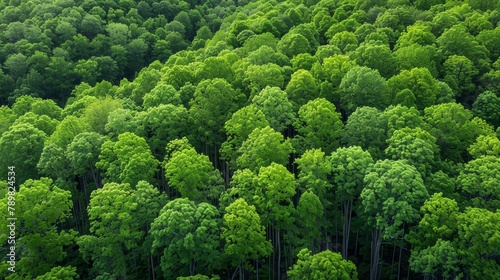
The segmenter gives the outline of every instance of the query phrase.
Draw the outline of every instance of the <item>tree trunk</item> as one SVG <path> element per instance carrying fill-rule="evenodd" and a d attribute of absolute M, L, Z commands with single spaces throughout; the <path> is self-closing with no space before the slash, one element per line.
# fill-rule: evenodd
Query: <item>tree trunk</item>
<path fill-rule="evenodd" d="M 352 215 L 352 207 L 353 201 L 351 200 L 346 201 L 348 202 L 343 203 L 344 219 L 343 231 L 342 248 L 342 254 L 343 258 L 347 260 L 348 258 L 348 251 L 350 232 L 350 227 Z"/>
<path fill-rule="evenodd" d="M 380 230 L 373 230 L 372 233 L 371 255 L 370 272 L 370 280 L 374 280 L 378 279 L 379 257 L 380 253 L 381 241 L 381 234 Z"/>
<path fill-rule="evenodd" d="M 281 248 L 280 231 L 278 230 L 276 230 L 277 234 L 277 238 L 278 254 L 278 279 L 281 279 Z"/>
<path fill-rule="evenodd" d="M 403 249 L 401 245 L 400 247 L 399 255 L 398 268 L 398 275 L 397 279 L 399 280 L 401 275 L 401 267 L 402 253 L 402 249 Z"/>

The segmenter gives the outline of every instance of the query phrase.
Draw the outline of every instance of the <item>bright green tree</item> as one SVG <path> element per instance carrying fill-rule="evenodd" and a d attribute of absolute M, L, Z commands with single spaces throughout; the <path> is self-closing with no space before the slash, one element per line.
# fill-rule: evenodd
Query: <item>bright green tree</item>
<path fill-rule="evenodd" d="M 149 147 L 144 139 L 132 133 L 126 132 L 118 136 L 118 141 L 114 141 L 108 140 L 102 144 L 101 151 L 99 155 L 99 160 L 96 164 L 96 167 L 106 172 L 105 182 L 118 182 L 129 183 L 135 186 L 139 181 L 143 180 L 151 182 L 156 174 L 159 162 L 153 156 Z"/>
<path fill-rule="evenodd" d="M 232 258 L 231 263 L 236 269 L 235 273 L 239 271 L 239 276 L 240 280 L 244 280 L 244 270 L 250 270 L 254 269 L 247 263 L 251 260 L 268 256 L 272 251 L 272 246 L 270 242 L 265 239 L 265 227 L 261 225 L 261 221 L 259 216 L 255 210 L 255 206 L 247 204 L 244 198 L 239 198 L 228 206 L 225 210 L 221 235 L 225 242 L 224 252 Z"/>
<path fill-rule="evenodd" d="M 343 142 L 348 146 L 358 146 L 367 151 L 375 158 L 380 158 L 386 146 L 387 132 L 387 123 L 386 118 L 383 113 L 375 108 L 369 107 L 358 107 L 354 113 L 350 115 L 345 126 L 345 131 L 343 137 Z"/>
<path fill-rule="evenodd" d="M 301 148 L 296 147 L 300 154 L 300 150 L 312 149 L 316 149 L 320 148 L 327 153 L 330 153 L 338 147 L 343 128 L 343 124 L 341 120 L 341 115 L 336 110 L 335 105 L 323 98 L 319 98 L 310 101 L 306 104 L 300 107 L 298 113 L 298 117 L 294 125 L 295 128 L 299 134 L 298 139 Z"/>
<path fill-rule="evenodd" d="M 166 178 L 170 186 L 174 188 L 184 197 L 197 202 L 206 201 L 212 202 L 219 197 L 220 193 L 223 189 L 223 180 L 219 171 L 215 169 L 207 156 L 202 154 L 198 154 L 194 148 L 190 147 L 188 148 L 175 151 L 169 155 L 169 159 L 165 161 L 164 166 Z"/>
<path fill-rule="evenodd" d="M 361 193 L 362 209 L 368 224 L 372 231 L 371 257 L 370 260 L 370 279 L 378 279 L 378 274 L 381 244 L 383 240 L 393 240 L 397 238 L 405 237 L 405 225 L 415 222 L 419 217 L 419 210 L 424 201 L 428 198 L 428 194 L 421 177 L 417 170 L 412 166 L 402 161 L 395 161 L 385 160 L 376 162 L 372 168 L 366 175 L 364 179 L 365 186 Z"/>
<path fill-rule="evenodd" d="M 349 115 L 353 113 L 358 107 L 369 106 L 379 109 L 384 109 L 388 104 L 389 97 L 387 84 L 385 79 L 380 75 L 378 71 L 369 68 L 365 66 L 357 66 L 359 67 L 354 67 L 349 70 L 342 79 L 339 88 L 342 94 L 340 98 L 342 109 L 344 111 Z"/>
<path fill-rule="evenodd" d="M 494 211 L 500 207 L 500 181 L 497 179 L 500 174 L 500 158 L 493 156 L 483 156 L 465 164 L 464 169 L 457 178 L 457 187 L 462 194 L 463 198 L 463 205 L 487 209 L 491 211 Z"/>
<path fill-rule="evenodd" d="M 274 162 L 280 164 L 287 165 L 290 153 L 294 151 L 289 139 L 285 140 L 284 139 L 283 135 L 275 131 L 270 127 L 266 127 L 261 129 L 256 128 L 249 134 L 248 139 L 244 141 L 238 151 L 239 156 L 236 161 L 237 165 L 239 169 L 248 168 L 254 171 L 259 169 L 261 167 L 267 166 Z"/>
<path fill-rule="evenodd" d="M 279 132 L 284 131 L 288 125 L 292 124 L 294 117 L 294 113 L 292 104 L 289 100 L 286 92 L 277 87 L 267 87 L 258 94 L 252 98 L 252 103 L 260 110 L 264 113 L 268 122 L 270 127 Z"/>
<path fill-rule="evenodd" d="M 358 200 L 364 185 L 364 180 L 365 174 L 369 171 L 373 164 L 373 160 L 369 152 L 365 151 L 357 146 L 351 146 L 347 148 L 340 148 L 333 152 L 329 158 L 331 166 L 331 182 L 334 187 L 335 196 L 334 197 L 335 206 L 340 205 L 343 217 L 342 242 L 342 255 L 346 260 L 348 257 L 348 252 L 349 240 L 351 229 L 352 215 L 354 212 L 354 203 Z"/>
<path fill-rule="evenodd" d="M 292 266 L 288 271 L 288 275 L 292 280 L 305 279 L 351 279 L 353 280 L 358 279 L 358 275 L 356 267 L 353 263 L 342 258 L 340 254 L 327 250 L 313 255 L 309 249 L 302 249 L 297 256 L 298 258 L 297 263 Z"/>
<path fill-rule="evenodd" d="M 152 222 L 150 232 L 153 238 L 152 253 L 161 255 L 161 267 L 163 271 L 165 279 L 176 279 L 177 276 L 193 276 L 197 273 L 210 274 L 218 267 L 220 252 L 219 253 L 220 241 L 219 232 L 220 223 L 219 212 L 215 207 L 206 203 L 201 203 L 197 205 L 192 201 L 186 198 L 178 198 L 167 203 L 160 212 L 160 215 Z"/>
<path fill-rule="evenodd" d="M 255 128 L 263 128 L 269 126 L 269 122 L 267 121 L 266 117 L 262 111 L 258 109 L 255 105 L 252 104 L 242 108 L 234 113 L 231 118 L 226 122 L 224 126 L 227 137 L 227 140 L 221 145 L 221 154 L 224 159 L 228 161 L 233 168 L 236 166 L 237 151 Z"/>
<path fill-rule="evenodd" d="M 72 216 L 71 211 L 72 205 L 70 192 L 54 185 L 52 179 L 42 178 L 38 180 L 28 180 L 21 184 L 15 195 L 15 205 L 11 207 L 15 210 L 16 238 L 15 242 L 16 252 L 16 274 L 12 274 L 11 277 L 19 276 L 23 278 L 33 279 L 46 273 L 59 264 L 65 259 L 75 242 L 76 231 L 61 229 L 60 224 L 64 223 Z M 6 196 L 0 201 L 2 208 L 7 209 L 1 214 L 4 219 L 12 217 L 8 215 L 7 208 L 8 202 L 13 201 Z M 5 226 L 0 235 L 2 244 L 7 243 L 9 227 Z M 15 172 L 19 172 L 16 167 Z"/>
<path fill-rule="evenodd" d="M 9 130 L 3 133 L 0 139 L 0 149 L 3 154 L 0 158 L 0 166 L 1 170 L 7 170 L 7 166 L 15 166 L 17 175 L 16 176 L 16 183 L 20 184 L 29 179 L 36 179 L 39 177 L 36 167 L 44 147 L 44 143 L 47 137 L 45 133 L 29 124 L 23 124 L 11 126 Z M 7 173 L 3 172 L 0 176 L 1 179 L 7 179 Z"/>
<path fill-rule="evenodd" d="M 412 165 L 421 173 L 422 177 L 429 175 L 432 169 L 432 165 L 439 153 L 438 147 L 436 144 L 436 139 L 426 131 L 419 128 L 410 128 L 406 127 L 399 130 L 395 130 L 391 137 L 387 139 L 388 146 L 385 151 L 385 154 L 390 158 L 394 160 L 407 160 Z"/>

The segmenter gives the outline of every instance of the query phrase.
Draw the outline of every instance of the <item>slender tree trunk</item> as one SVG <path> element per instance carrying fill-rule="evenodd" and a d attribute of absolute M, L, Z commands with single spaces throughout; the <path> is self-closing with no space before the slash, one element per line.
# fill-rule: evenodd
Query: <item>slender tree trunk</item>
<path fill-rule="evenodd" d="M 370 280 L 376 280 L 378 276 L 378 270 L 379 264 L 378 266 L 380 252 L 381 240 L 381 234 L 380 230 L 373 230 L 372 233 L 371 255 L 370 272 Z"/>
<path fill-rule="evenodd" d="M 343 232 L 342 251 L 342 255 L 344 259 L 348 259 L 348 250 L 350 234 L 350 229 L 352 213 L 352 207 L 353 201 L 349 200 L 344 203 L 342 207 L 344 212 L 344 219 Z"/>
<path fill-rule="evenodd" d="M 358 231 L 356 234 L 355 249 L 354 255 L 357 259 L 358 242 L 359 234 L 359 233 Z"/>
<path fill-rule="evenodd" d="M 277 237 L 278 253 L 278 279 L 281 279 L 281 246 L 280 233 L 279 229 L 275 231 L 277 232 Z"/>
<path fill-rule="evenodd" d="M 397 279 L 399 280 L 401 275 L 401 267 L 402 253 L 402 249 L 403 249 L 401 245 L 400 247 L 399 255 L 398 268 L 398 275 Z"/>
<path fill-rule="evenodd" d="M 390 279 L 394 278 L 393 277 L 393 271 L 395 256 L 397 246 L 395 243 L 394 245 L 392 257 L 391 266 Z"/>

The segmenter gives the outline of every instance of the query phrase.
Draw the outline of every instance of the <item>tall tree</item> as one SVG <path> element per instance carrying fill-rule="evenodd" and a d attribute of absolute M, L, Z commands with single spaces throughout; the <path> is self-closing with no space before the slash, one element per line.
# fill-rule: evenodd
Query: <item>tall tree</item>
<path fill-rule="evenodd" d="M 349 252 L 349 240 L 351 228 L 352 215 L 354 211 L 354 203 L 358 200 L 364 185 L 364 180 L 365 174 L 369 171 L 373 164 L 373 160 L 369 152 L 363 150 L 357 146 L 352 146 L 347 148 L 340 148 L 333 152 L 329 158 L 332 170 L 331 181 L 335 191 L 335 206 L 340 205 L 343 216 L 342 249 L 342 256 L 347 260 Z"/>
<path fill-rule="evenodd" d="M 163 271 L 165 279 L 175 279 L 179 276 L 193 276 L 197 273 L 210 274 L 219 266 L 219 255 L 220 239 L 219 234 L 220 220 L 218 210 L 213 206 L 206 203 L 201 203 L 197 205 L 192 201 L 186 198 L 178 198 L 167 203 L 160 212 L 160 215 L 152 222 L 150 232 L 154 239 L 151 250 L 156 254 L 161 254 L 161 267 Z"/>
<path fill-rule="evenodd" d="M 372 230 L 371 258 L 370 265 L 370 279 L 378 279 L 379 275 L 379 265 L 380 252 L 382 240 L 392 240 L 404 237 L 406 225 L 415 222 L 419 217 L 419 212 L 420 207 L 427 198 L 428 194 L 421 177 L 417 170 L 413 166 L 401 161 L 395 161 L 385 160 L 376 162 L 372 168 L 366 175 L 364 179 L 365 186 L 361 193 L 361 197 L 363 206 L 362 208 L 368 224 Z"/>
<path fill-rule="evenodd" d="M 244 270 L 254 270 L 248 263 L 249 260 L 262 258 L 268 256 L 272 251 L 272 246 L 270 242 L 265 239 L 265 227 L 261 225 L 261 221 L 259 216 L 255 210 L 255 206 L 248 204 L 243 198 L 239 198 L 228 206 L 225 210 L 222 229 L 221 236 L 226 242 L 224 249 L 225 253 L 232 258 L 231 264 L 236 268 L 235 274 L 238 271 L 240 280 L 244 280 Z"/>

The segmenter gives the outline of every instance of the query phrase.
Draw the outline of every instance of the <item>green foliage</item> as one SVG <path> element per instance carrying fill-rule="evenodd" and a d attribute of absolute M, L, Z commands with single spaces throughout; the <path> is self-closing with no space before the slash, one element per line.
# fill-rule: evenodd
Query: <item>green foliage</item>
<path fill-rule="evenodd" d="M 191 147 L 184 149 L 175 151 L 169 155 L 169 159 L 164 163 L 165 175 L 170 186 L 176 189 L 183 197 L 197 202 L 208 201 L 218 198 L 223 188 L 223 180 L 219 172 L 212 165 L 209 159 L 206 155 L 199 154 Z"/>
<path fill-rule="evenodd" d="M 61 230 L 59 225 L 71 217 L 71 212 L 72 204 L 70 192 L 53 185 L 52 179 L 42 178 L 39 180 L 28 180 L 21 185 L 15 196 L 15 206 L 16 227 L 16 254 L 16 273 L 21 277 L 33 279 L 46 273 L 63 261 L 68 254 L 68 248 L 74 244 L 76 232 L 72 230 Z M 6 227 L 1 231 L 2 243 L 6 243 L 9 229 L 10 228 Z M 8 196 L 6 195 L 0 202 L 3 208 L 7 210 Z M 2 217 L 7 218 L 8 211 L 5 211 Z"/>
<path fill-rule="evenodd" d="M 166 204 L 162 209 L 159 216 L 152 222 L 150 232 L 153 238 L 152 251 L 161 254 L 161 265 L 165 279 L 176 279 L 177 276 L 193 276 L 197 272 L 208 274 L 212 273 L 214 269 L 218 267 L 220 254 L 218 250 L 220 243 L 219 231 L 220 223 L 219 212 L 215 207 L 206 203 L 201 203 L 197 205 L 186 198 L 178 198 Z"/>
<path fill-rule="evenodd" d="M 264 113 L 268 122 L 270 127 L 277 131 L 283 131 L 288 125 L 292 124 L 294 118 L 294 114 L 292 104 L 289 100 L 286 92 L 283 91 L 276 87 L 267 87 L 258 94 L 252 98 L 252 103 L 260 110 Z"/>
<path fill-rule="evenodd" d="M 224 79 L 217 78 L 210 80 L 205 80 L 199 83 L 194 94 L 194 96 L 190 103 L 190 108 L 189 113 L 195 127 L 195 132 L 199 141 L 211 144 L 221 144 L 224 123 L 230 118 L 232 114 L 240 108 L 244 101 L 244 95 L 233 89 L 231 85 Z"/>
<path fill-rule="evenodd" d="M 379 73 L 377 70 L 373 70 L 365 66 L 361 67 L 354 67 L 349 70 L 342 79 L 339 88 L 342 94 L 340 100 L 343 110 L 350 115 L 359 107 L 368 106 L 380 109 L 384 109 L 387 107 L 389 98 L 387 84 L 384 78 Z"/>
<path fill-rule="evenodd" d="M 358 279 L 358 275 L 356 267 L 351 261 L 344 260 L 340 254 L 329 251 L 329 250 L 314 254 L 308 249 L 302 249 L 297 256 L 298 258 L 297 262 L 288 272 L 290 279 Z"/>
<path fill-rule="evenodd" d="M 383 113 L 375 108 L 369 107 L 358 107 L 354 113 L 350 115 L 345 126 L 345 131 L 343 141 L 347 146 L 358 146 L 369 152 L 373 157 L 378 158 L 382 155 L 382 151 L 385 149 L 387 136 L 386 128 L 387 124 L 386 118 Z"/>
<path fill-rule="evenodd" d="M 464 201 L 463 204 L 469 206 L 487 209 L 493 211 L 499 207 L 500 202 L 499 183 L 497 179 L 496 179 L 500 172 L 500 159 L 495 156 L 483 156 L 467 163 L 457 179 L 457 188 L 462 192 Z"/>
<path fill-rule="evenodd" d="M 228 206 L 225 210 L 226 214 L 224 214 L 221 236 L 225 241 L 225 245 L 224 250 L 227 255 L 231 257 L 233 267 L 237 267 L 240 271 L 240 278 L 242 275 L 242 268 L 252 270 L 251 266 L 247 265 L 247 262 L 252 259 L 256 259 L 268 256 L 272 250 L 270 242 L 265 239 L 265 229 L 261 224 L 260 216 L 257 214 L 253 205 L 248 205 L 244 198 L 239 198 Z"/>
<path fill-rule="evenodd" d="M 264 113 L 253 104 L 242 108 L 234 113 L 231 118 L 226 122 L 224 126 L 227 137 L 227 140 L 221 145 L 221 153 L 223 158 L 230 162 L 230 163 L 234 168 L 236 164 L 237 151 L 255 128 L 263 128 L 269 126 L 269 124 Z"/>
<path fill-rule="evenodd" d="M 15 166 L 17 174 L 16 179 L 16 184 L 21 184 L 29 179 L 37 179 L 39 176 L 36 167 L 40 157 L 47 137 L 45 133 L 29 124 L 22 123 L 17 125 L 11 126 L 9 130 L 3 133 L 0 139 L 0 149 L 3 154 L 0 158 L 0 166 L 2 170 L 7 170 L 7 166 Z M 3 172 L 0 176 L 3 179 L 7 179 L 7 173 Z"/>
<path fill-rule="evenodd" d="M 298 113 L 298 117 L 294 125 L 295 128 L 299 134 L 298 138 L 299 146 L 296 146 L 297 151 L 308 149 L 316 149 L 320 148 L 327 153 L 330 153 L 334 150 L 339 147 L 339 141 L 341 137 L 343 125 L 340 113 L 336 112 L 335 105 L 323 98 L 319 98 L 310 101 L 306 104 L 300 107 Z"/>
<path fill-rule="evenodd" d="M 126 132 L 118 136 L 118 141 L 114 141 L 108 140 L 102 144 L 101 151 L 96 167 L 106 172 L 106 182 L 118 182 L 129 183 L 133 185 L 142 180 L 151 182 L 156 173 L 159 162 L 153 156 L 149 147 L 144 139 L 132 133 Z"/>
<path fill-rule="evenodd" d="M 261 167 L 267 166 L 274 162 L 280 164 L 287 165 L 290 153 L 294 151 L 289 139 L 285 140 L 283 136 L 279 133 L 274 131 L 271 127 L 266 127 L 261 129 L 256 128 L 249 134 L 248 139 L 244 141 L 238 151 L 239 156 L 236 161 L 237 166 L 239 169 L 248 168 L 253 171 L 257 170 Z"/>

